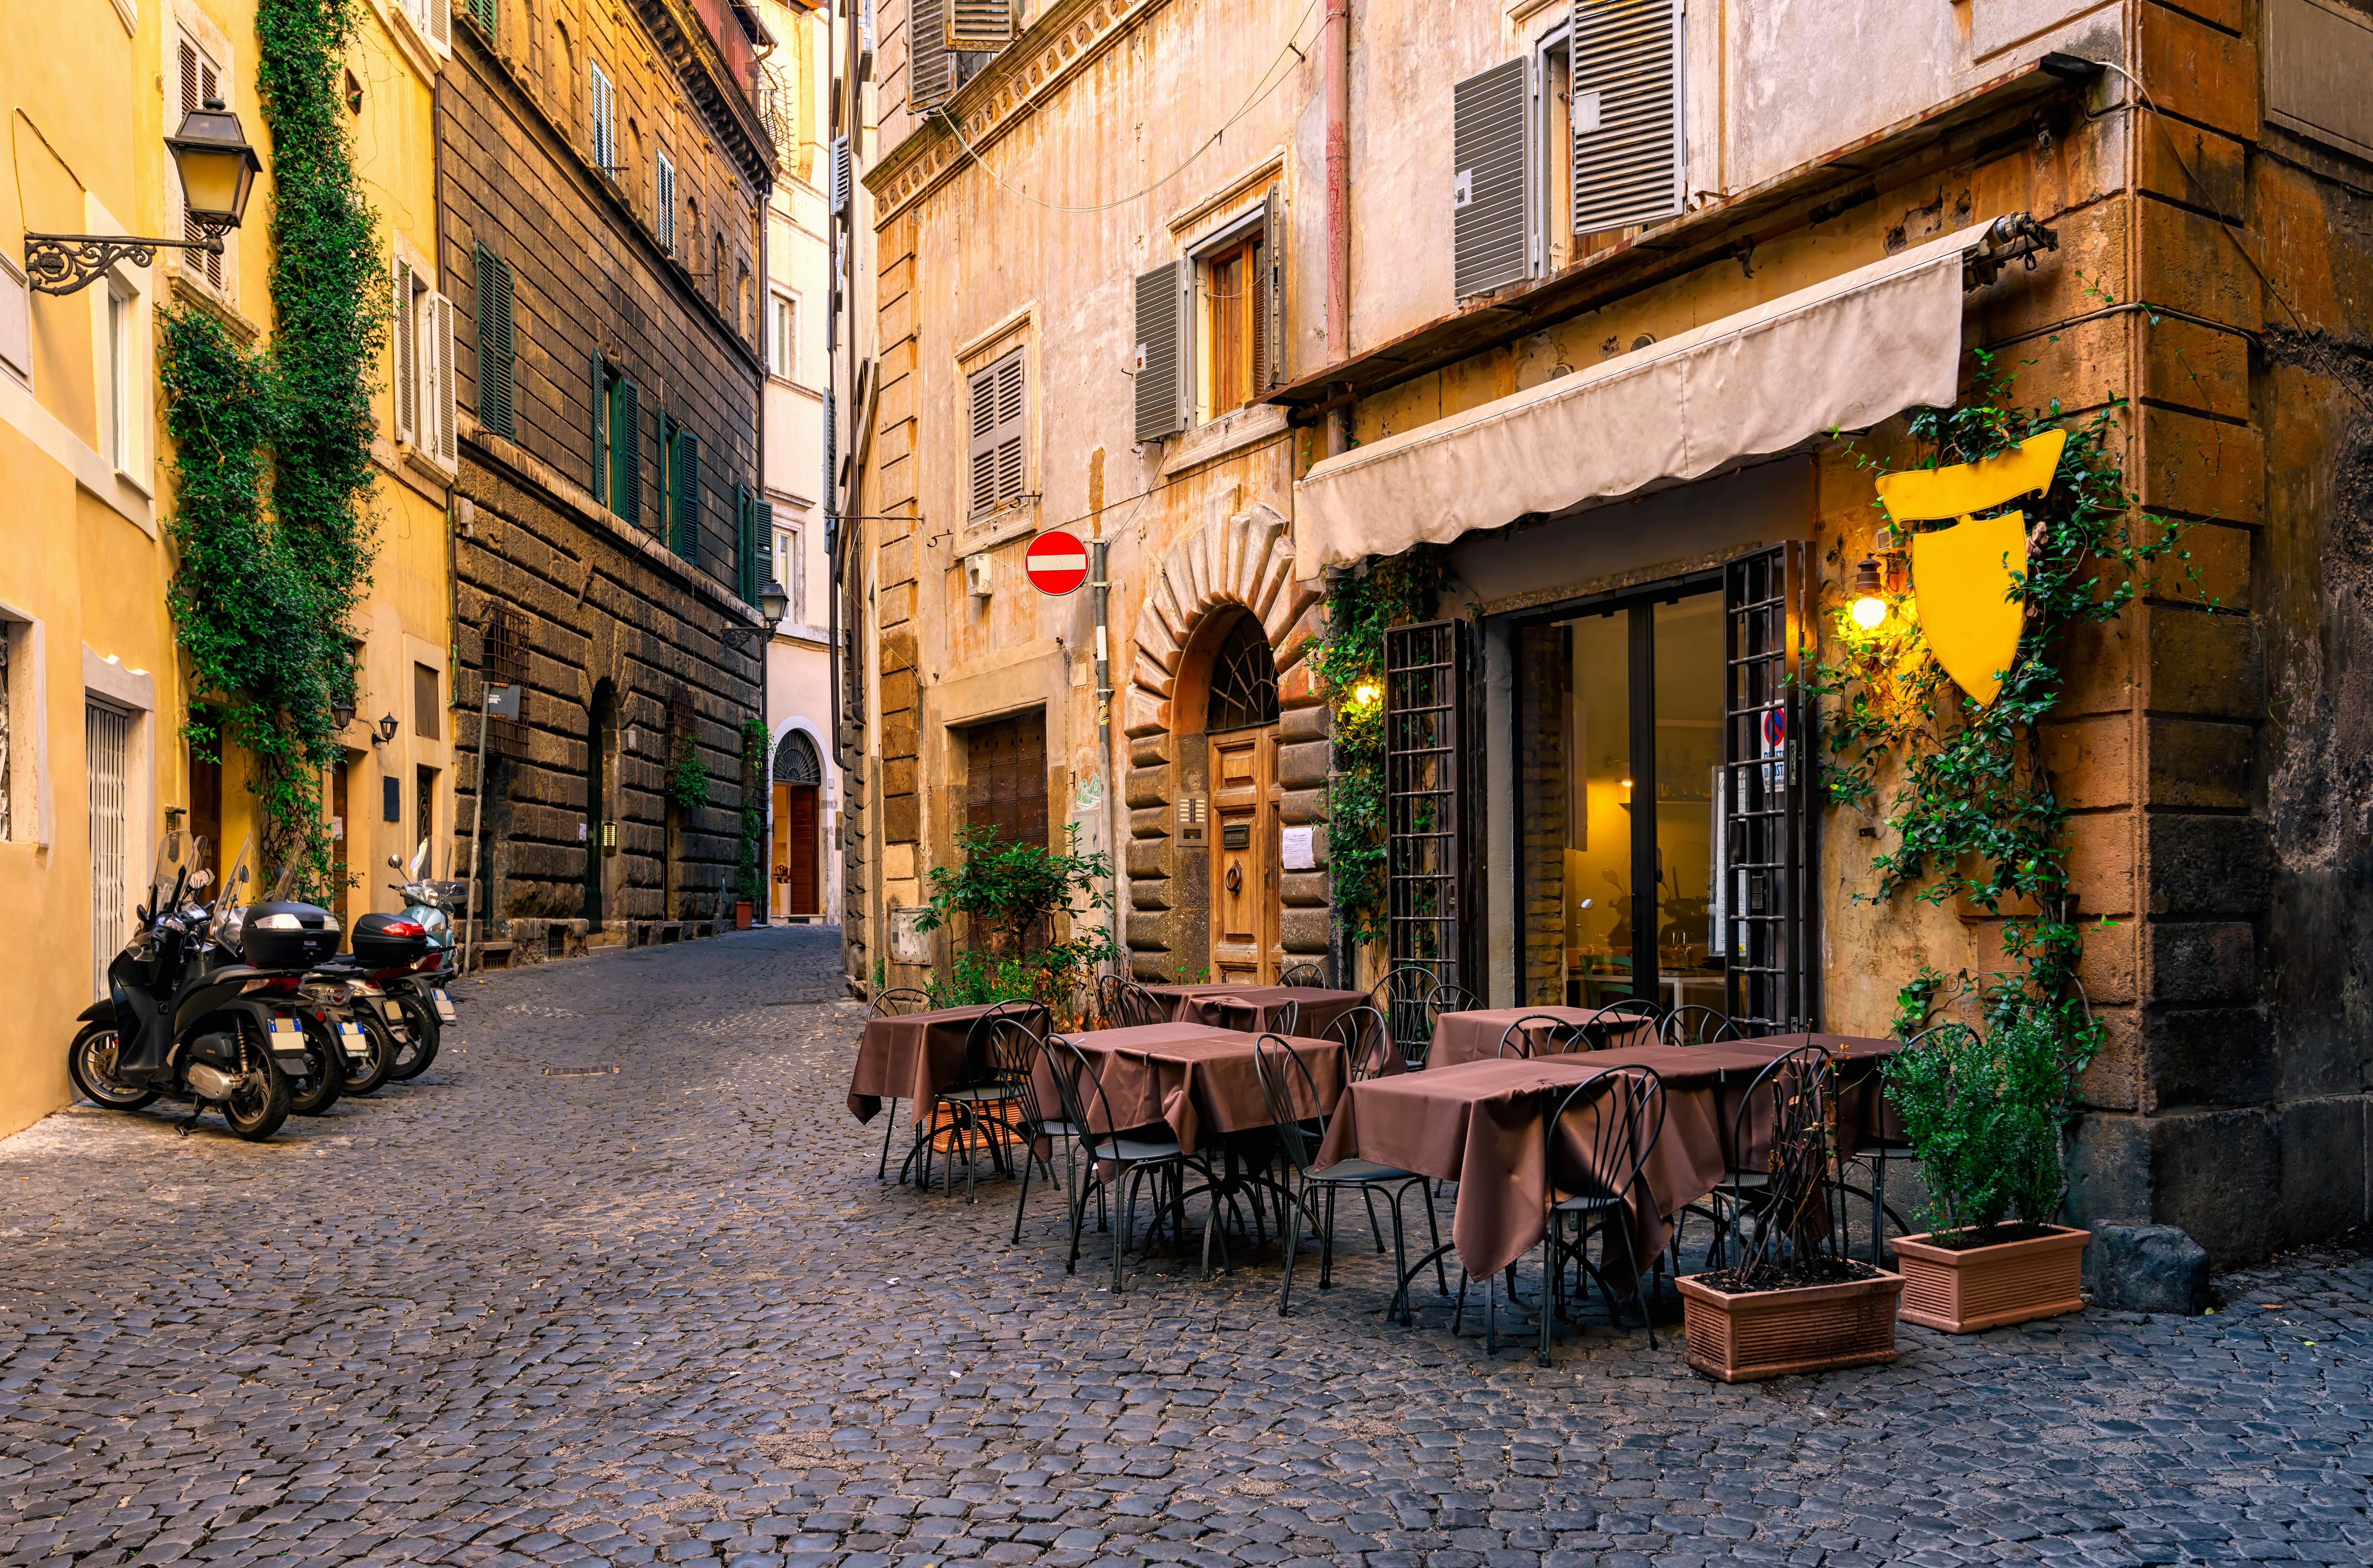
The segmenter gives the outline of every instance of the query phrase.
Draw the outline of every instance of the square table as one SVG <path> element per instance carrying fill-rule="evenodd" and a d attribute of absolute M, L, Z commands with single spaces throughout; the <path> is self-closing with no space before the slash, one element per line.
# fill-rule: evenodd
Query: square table
<path fill-rule="evenodd" d="M 1599 1016 L 1599 1009 L 1552 1005 L 1480 1009 L 1439 1014 L 1436 1019 L 1425 1063 L 1429 1069 L 1497 1058 L 1502 1038 L 1510 1027 L 1524 1018 L 1546 1016 L 1572 1025 L 1586 1024 Z M 1655 1044 L 1658 1036 L 1653 1020 L 1605 1018 L 1595 1034 L 1602 1046 Z"/>
<path fill-rule="evenodd" d="M 1274 1124 L 1258 1076 L 1255 1057 L 1256 1034 L 1186 1021 L 1066 1034 L 1060 1038 L 1080 1049 L 1098 1074 L 1106 1113 L 1100 1116 L 1093 1088 L 1083 1087 L 1080 1097 L 1098 1135 L 1163 1126 L 1182 1148 L 1194 1150 L 1222 1134 L 1267 1129 Z M 1298 1114 L 1308 1117 L 1332 1111 L 1350 1077 L 1348 1053 L 1338 1042 L 1297 1036 L 1286 1042 L 1307 1066 L 1320 1103 L 1312 1106 L 1298 1075 L 1289 1082 Z M 1035 1091 L 1042 1114 L 1056 1115 L 1060 1103 L 1058 1086 L 1047 1079 L 1042 1059 Z"/>
<path fill-rule="evenodd" d="M 1201 1023 L 1257 1033 L 1269 1028 L 1278 1010 L 1290 1001 L 1299 1005 L 1295 1033 L 1312 1039 L 1323 1037 L 1335 1019 L 1354 1007 L 1373 1005 L 1373 998 L 1366 993 L 1327 988 L 1213 982 L 1184 985 L 1150 984 L 1145 991 L 1169 1007 L 1171 1020 Z"/>
<path fill-rule="evenodd" d="M 906 1098 L 927 1106 L 943 1090 L 964 1081 L 967 1069 L 966 1053 L 973 1025 L 992 1009 L 986 1005 L 872 1017 L 866 1022 L 855 1063 L 848 1099 L 849 1109 L 861 1123 L 871 1120 L 884 1099 Z"/>

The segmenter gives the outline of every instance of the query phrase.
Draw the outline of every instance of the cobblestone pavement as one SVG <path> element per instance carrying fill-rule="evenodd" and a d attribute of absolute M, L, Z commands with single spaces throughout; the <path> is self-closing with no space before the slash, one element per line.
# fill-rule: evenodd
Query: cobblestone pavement
<path fill-rule="evenodd" d="M 1059 1202 L 1034 1197 L 1022 1247 L 1008 1248 L 1013 1188 L 992 1182 L 976 1207 L 875 1182 L 879 1126 L 859 1130 L 843 1105 L 855 1014 L 831 1004 L 834 933 L 780 930 L 542 967 L 464 987 L 464 1025 L 430 1074 L 251 1146 L 208 1123 L 181 1139 L 163 1115 L 67 1111 L 0 1146 L 0 1562 L 725 1562 L 803 1568 L 1147 1562 L 1514 1568 L 1698 1562 L 2368 1561 L 2373 1260 L 2355 1250 L 2298 1257 L 2226 1284 L 2223 1311 L 2191 1321 L 2104 1313 L 1954 1340 L 1906 1325 L 1896 1366 L 1733 1389 L 1706 1383 L 1636 1332 L 1586 1330 L 1543 1372 L 1519 1349 L 1491 1359 L 1429 1307 L 1413 1330 L 1383 1322 L 1384 1273 L 1371 1260 L 1281 1321 L 1273 1250 L 1209 1284 L 1167 1260 L 1142 1266 L 1116 1301 L 1096 1269 L 1063 1273 Z"/>

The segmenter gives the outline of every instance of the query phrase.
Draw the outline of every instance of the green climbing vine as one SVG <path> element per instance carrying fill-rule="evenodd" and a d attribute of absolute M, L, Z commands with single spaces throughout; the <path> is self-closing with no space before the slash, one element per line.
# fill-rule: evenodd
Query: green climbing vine
<path fill-rule="evenodd" d="M 2042 723 L 2061 699 L 2071 632 L 2118 619 L 2153 563 L 2179 551 L 2180 525 L 2142 511 L 2115 459 L 2122 401 L 2071 426 L 2049 491 L 2013 502 L 2028 521 L 2028 570 L 2011 580 L 2026 616 L 2016 652 L 1994 701 L 1982 708 L 1954 686 L 1926 645 L 1909 593 L 1894 594 L 1887 620 L 1866 631 L 1840 608 L 1830 641 L 1836 656 L 1818 666 L 1808 686 L 1825 699 L 1823 788 L 1830 803 L 1879 815 L 1885 848 L 1873 858 L 1876 886 L 1859 899 L 1880 902 L 1905 892 L 1934 905 L 1959 900 L 2000 918 L 2004 970 L 1950 976 L 1926 964 L 1899 993 L 1896 1028 L 1907 1033 L 1924 1026 L 1940 1002 L 1963 992 L 1976 994 L 1991 1025 L 2028 1027 L 2041 1019 L 2060 1038 L 2071 1074 L 2088 1062 L 2102 1037 L 2075 981 L 2086 930 L 2071 908 L 2067 842 L 2068 811 L 2047 764 Z M 1919 459 L 1903 467 L 1932 468 L 1987 459 L 2065 423 L 2057 401 L 2040 411 L 2006 404 L 2011 377 L 1982 354 L 1980 378 L 1969 399 L 1950 409 L 1920 411 L 1909 422 Z M 1890 523 L 1881 526 L 1876 553 L 1901 562 L 1910 550 L 1910 530 Z"/>
<path fill-rule="evenodd" d="M 698 758 L 696 746 L 687 738 L 664 772 L 663 789 L 665 797 L 687 814 L 707 805 L 709 775 Z"/>
<path fill-rule="evenodd" d="M 765 831 L 764 800 L 769 781 L 766 762 L 767 733 L 764 720 L 754 715 L 746 716 L 741 729 L 742 773 L 745 780 L 740 820 L 740 856 L 737 874 L 740 899 L 749 901 L 756 912 L 765 910 L 765 868 L 762 854 Z"/>
<path fill-rule="evenodd" d="M 268 346 L 245 351 L 214 316 L 186 308 L 164 315 L 160 360 L 176 499 L 169 530 L 179 559 L 168 598 L 198 703 L 185 734 L 201 754 L 218 760 L 226 745 L 251 757 L 263 865 L 294 865 L 308 897 L 329 897 L 333 849 L 320 807 L 320 774 L 338 752 L 331 708 L 354 703 L 357 679 L 346 629 L 369 581 L 373 364 L 385 330 L 383 283 L 373 215 L 356 175 L 336 88 L 358 0 L 258 0 L 258 87 L 271 145 L 270 286 L 275 330 Z"/>
<path fill-rule="evenodd" d="M 1374 562 L 1362 573 L 1347 573 L 1331 581 L 1327 593 L 1327 631 L 1313 647 L 1314 670 L 1332 714 L 1336 770 L 1327 794 L 1328 854 L 1333 872 L 1336 914 L 1356 944 L 1385 935 L 1386 854 L 1385 811 L 1384 633 L 1388 627 L 1432 619 L 1447 573 L 1444 552 L 1437 546 L 1420 546 L 1402 555 Z"/>

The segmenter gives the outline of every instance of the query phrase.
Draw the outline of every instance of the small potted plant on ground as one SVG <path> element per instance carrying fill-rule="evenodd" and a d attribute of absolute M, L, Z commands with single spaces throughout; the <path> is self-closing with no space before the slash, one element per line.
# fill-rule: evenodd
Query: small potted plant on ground
<path fill-rule="evenodd" d="M 1841 1189 L 1834 1063 L 1815 1046 L 1783 1058 L 1751 1090 L 1737 1121 L 1742 1145 L 1759 1121 L 1771 1130 L 1762 1171 L 1737 1177 L 1717 1194 L 1717 1215 L 1745 1239 L 1738 1262 L 1676 1281 L 1684 1303 L 1687 1362 L 1702 1374 L 1734 1383 L 1895 1361 L 1896 1301 L 1905 1286 L 1902 1278 L 1845 1256 L 1847 1232 Z"/>
<path fill-rule="evenodd" d="M 2063 1132 L 2082 1054 L 2068 1044 L 2091 1035 L 2056 1005 L 2020 998 L 1997 1010 L 1993 1033 L 1983 1038 L 1967 1026 L 1948 1025 L 1930 1031 L 1889 1064 L 1888 1095 L 1922 1165 L 1929 1197 L 1921 1213 L 1928 1231 L 1900 1237 L 1893 1245 L 1905 1283 L 1901 1315 L 1917 1324 L 1958 1334 L 2081 1310 L 2081 1255 L 2090 1235 L 2055 1223 L 2063 1194 Z"/>

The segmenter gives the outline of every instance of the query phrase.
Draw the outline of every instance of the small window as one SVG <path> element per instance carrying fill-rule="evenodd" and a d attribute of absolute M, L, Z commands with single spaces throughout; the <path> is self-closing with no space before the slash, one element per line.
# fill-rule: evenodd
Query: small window
<path fill-rule="evenodd" d="M 789 602 L 788 618 L 795 622 L 805 623 L 804 577 L 800 529 L 793 528 L 777 528 L 773 534 L 773 578 L 783 589 Z"/>
<path fill-rule="evenodd" d="M 969 513 L 978 517 L 1021 500 L 1024 493 L 1026 471 L 1025 348 L 1015 348 L 970 377 L 967 388 L 969 439 Z"/>
<path fill-rule="evenodd" d="M 435 667 L 415 663 L 414 674 L 415 714 L 414 726 L 416 737 L 425 740 L 438 740 L 441 738 L 440 674 Z"/>
<path fill-rule="evenodd" d="M 133 467 L 134 434 L 131 339 L 133 325 L 133 301 L 121 286 L 110 280 L 106 288 L 107 333 L 106 338 L 108 402 L 107 412 L 108 459 L 117 470 L 129 472 Z"/>
<path fill-rule="evenodd" d="M 789 296 L 777 294 L 770 296 L 768 344 L 768 362 L 770 374 L 787 380 L 797 380 L 796 335 L 796 302 Z"/>
<path fill-rule="evenodd" d="M 1259 323 L 1259 279 L 1264 248 L 1262 234 L 1257 231 L 1204 256 L 1200 269 L 1206 337 L 1209 347 L 1207 401 L 1211 418 L 1249 403 L 1264 383 L 1264 343 Z"/>

